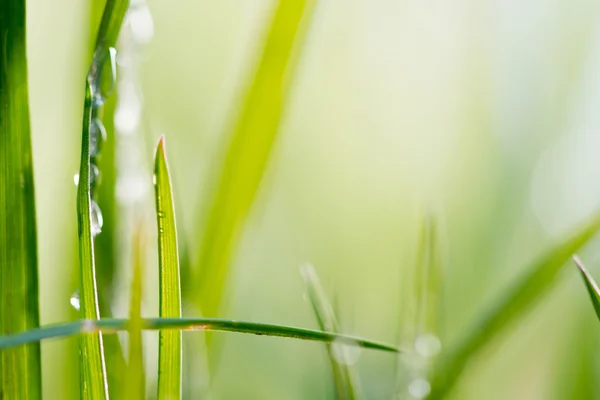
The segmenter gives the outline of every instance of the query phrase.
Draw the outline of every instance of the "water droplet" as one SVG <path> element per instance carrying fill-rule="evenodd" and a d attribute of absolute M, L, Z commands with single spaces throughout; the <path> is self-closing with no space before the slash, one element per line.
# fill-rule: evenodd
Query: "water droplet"
<path fill-rule="evenodd" d="M 106 130 L 100 119 L 94 118 L 91 122 L 90 126 L 89 149 L 90 156 L 94 157 L 99 154 L 103 143 L 106 139 Z"/>
<path fill-rule="evenodd" d="M 409 384 L 408 390 L 411 396 L 416 399 L 422 399 L 429 395 L 431 388 L 430 383 L 426 379 L 422 378 L 418 378 L 414 380 Z"/>
<path fill-rule="evenodd" d="M 70 303 L 73 308 L 78 311 L 80 310 L 80 297 L 79 290 L 76 290 L 70 298 Z"/>
<path fill-rule="evenodd" d="M 92 236 L 95 237 L 101 232 L 103 224 L 103 219 L 101 211 L 99 207 L 96 202 L 92 200 L 91 205 L 91 226 Z"/>
<path fill-rule="evenodd" d="M 114 90 L 117 77 L 116 58 L 117 52 L 115 48 L 110 47 L 105 54 L 100 55 L 94 60 L 91 71 L 90 81 L 92 92 L 94 107 L 98 107 L 103 105 L 107 97 L 111 95 Z"/>
<path fill-rule="evenodd" d="M 417 353 L 424 357 L 429 358 L 433 357 L 439 354 L 442 346 L 440 341 L 438 337 L 430 333 L 426 333 L 421 335 L 416 338 L 415 343 L 415 349 Z"/>
<path fill-rule="evenodd" d="M 90 164 L 90 185 L 93 185 L 96 180 L 99 176 L 100 172 L 98 167 L 94 164 Z M 77 187 L 79 183 L 79 173 L 75 173 L 73 177 L 74 182 Z"/>
<path fill-rule="evenodd" d="M 129 11 L 128 18 L 130 24 L 132 36 L 135 41 L 141 44 L 149 43 L 154 35 L 154 26 L 153 19 L 147 4 L 143 3 L 136 6 L 132 6 Z"/>
<path fill-rule="evenodd" d="M 356 343 L 349 342 L 346 340 L 337 339 L 332 342 L 332 353 L 337 362 L 347 365 L 352 365 L 356 364 L 361 354 L 361 350 Z"/>

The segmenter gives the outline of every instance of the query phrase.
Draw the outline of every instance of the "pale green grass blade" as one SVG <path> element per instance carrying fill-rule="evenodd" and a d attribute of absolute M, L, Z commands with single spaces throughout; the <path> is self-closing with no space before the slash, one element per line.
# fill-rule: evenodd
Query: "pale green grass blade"
<path fill-rule="evenodd" d="M 334 333 L 339 333 L 340 328 L 332 306 L 329 302 L 316 273 L 312 265 L 307 264 L 301 267 L 301 272 L 306 284 L 308 297 L 312 307 L 319 326 L 322 331 Z M 346 354 L 345 347 L 346 343 L 327 343 L 327 350 L 332 370 L 337 399 L 356 399 L 361 397 L 359 387 L 358 380 L 355 371 L 348 365 L 349 363 L 342 359 Z"/>
<path fill-rule="evenodd" d="M 158 233 L 159 267 L 159 311 L 160 317 L 181 317 L 181 300 L 180 273 L 175 216 L 171 186 L 171 182 L 166 158 L 165 141 L 163 136 L 160 140 L 156 150 L 154 175 Z M 181 331 L 165 331 L 159 332 L 159 363 L 158 386 L 158 399 L 181 399 Z"/>
<path fill-rule="evenodd" d="M 82 319 L 100 319 L 97 292 L 94 256 L 94 245 L 92 231 L 92 213 L 90 191 L 90 139 L 91 108 L 92 96 L 91 90 L 88 84 L 85 100 L 83 127 L 81 161 L 80 167 L 77 200 L 77 205 L 79 240 L 80 272 L 80 315 Z M 87 333 L 80 336 L 80 375 L 81 399 L 101 399 L 108 398 L 108 387 L 106 379 L 106 370 L 103 349 L 102 336 L 96 333 Z"/>
<path fill-rule="evenodd" d="M 25 0 L 2 0 L 0 4 L 0 336 L 39 327 L 38 277 L 37 264 L 36 219 L 29 115 L 26 49 L 26 9 Z M 41 399 L 41 375 L 40 346 L 36 342 L 0 352 L 0 399 Z"/>
<path fill-rule="evenodd" d="M 125 399 L 138 400 L 145 400 L 145 381 L 142 334 L 143 325 L 141 308 L 143 295 L 142 279 L 143 275 L 143 260 L 144 248 L 142 236 L 142 224 L 138 224 L 138 228 L 135 236 L 133 245 L 134 253 L 134 262 L 133 277 L 131 287 L 130 317 L 129 332 L 129 364 L 127 368 L 127 376 L 125 380 Z"/>
<path fill-rule="evenodd" d="M 593 306 L 597 316 L 600 320 L 600 290 L 597 284 L 585 267 L 581 260 L 576 256 L 574 256 L 573 259 L 579 270 L 583 278 Z"/>
<path fill-rule="evenodd" d="M 310 18 L 315 0 L 280 0 L 275 11 L 258 66 L 243 102 L 237 122 L 233 129 L 229 145 L 201 245 L 197 269 L 200 275 L 193 283 L 199 285 L 198 290 L 201 312 L 206 316 L 216 316 L 219 310 L 238 237 L 251 207 L 258 189 L 277 133 L 285 102 L 289 94 L 290 80 L 298 60 L 293 51 L 294 46 L 300 46 L 306 30 L 302 20 Z"/>
<path fill-rule="evenodd" d="M 559 272 L 577 250 L 587 243 L 597 232 L 600 228 L 600 216 L 595 216 L 587 225 L 562 243 L 554 247 L 546 254 L 526 270 L 523 277 L 506 290 L 503 296 L 491 305 L 473 325 L 457 346 L 444 355 L 436 370 L 430 399 L 441 399 L 449 392 L 457 381 L 466 366 L 478 353 L 485 345 L 498 335 L 523 314 L 547 291 L 551 288 Z"/>
<path fill-rule="evenodd" d="M 203 331 L 229 332 L 295 339 L 328 343 L 338 341 L 353 346 L 395 353 L 402 351 L 393 346 L 383 343 L 366 339 L 360 337 L 281 325 L 212 318 L 152 318 L 143 320 L 143 330 Z M 113 333 L 129 329 L 130 321 L 123 319 L 102 319 L 98 320 L 82 320 L 74 322 L 51 325 L 12 335 L 0 336 L 0 350 L 28 343 L 37 342 L 45 339 L 65 337 L 80 333 L 98 332 Z"/>

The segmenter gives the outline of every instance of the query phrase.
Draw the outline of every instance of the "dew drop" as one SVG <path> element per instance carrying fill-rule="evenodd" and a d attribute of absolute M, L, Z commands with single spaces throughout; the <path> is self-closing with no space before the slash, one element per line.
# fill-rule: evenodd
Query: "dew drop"
<path fill-rule="evenodd" d="M 95 237 L 101 232 L 103 224 L 103 219 L 101 211 L 99 207 L 96 202 L 92 200 L 91 205 L 91 226 L 92 236 Z"/>
<path fill-rule="evenodd" d="M 352 365 L 356 364 L 361 354 L 361 350 L 356 343 L 352 343 L 345 340 L 337 339 L 332 342 L 332 352 L 333 356 L 339 364 Z"/>
<path fill-rule="evenodd" d="M 110 47 L 105 54 L 99 56 L 92 66 L 91 86 L 94 106 L 98 107 L 103 105 L 107 97 L 111 95 L 114 90 L 117 77 L 116 58 L 117 52 L 114 47 Z"/>
<path fill-rule="evenodd" d="M 99 154 L 103 143 L 106 139 L 106 130 L 100 119 L 94 118 L 91 122 L 90 126 L 89 149 L 90 156 L 94 157 Z"/>
<path fill-rule="evenodd" d="M 408 390 L 411 396 L 416 399 L 422 399 L 429 395 L 431 388 L 430 383 L 426 379 L 422 378 L 418 378 L 414 380 L 409 384 Z"/>
<path fill-rule="evenodd" d="M 100 172 L 98 167 L 94 164 L 90 164 L 90 185 L 93 185 L 99 176 Z M 74 183 L 77 187 L 79 183 L 79 173 L 75 173 L 73 177 Z"/>
<path fill-rule="evenodd" d="M 73 308 L 78 311 L 80 310 L 80 297 L 79 290 L 76 290 L 70 298 L 70 303 Z"/>
<path fill-rule="evenodd" d="M 426 333 L 421 335 L 416 338 L 415 343 L 415 349 L 418 354 L 424 357 L 429 358 L 433 357 L 439 354 L 442 346 L 440 341 L 438 337 L 430 333 Z"/>

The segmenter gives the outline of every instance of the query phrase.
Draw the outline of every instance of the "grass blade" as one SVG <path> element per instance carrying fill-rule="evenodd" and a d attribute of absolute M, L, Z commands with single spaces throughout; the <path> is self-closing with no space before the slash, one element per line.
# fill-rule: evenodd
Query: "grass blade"
<path fill-rule="evenodd" d="M 302 19 L 310 17 L 315 0 L 280 0 L 273 18 L 258 67 L 245 97 L 239 117 L 231 135 L 231 141 L 225 157 L 220 178 L 201 245 L 197 269 L 200 275 L 194 282 L 199 285 L 199 302 L 203 315 L 212 317 L 218 313 L 223 295 L 237 238 L 252 205 L 266 166 L 278 129 L 285 100 L 289 92 L 289 81 L 297 60 L 292 49 L 302 41 L 305 31 L 301 23 Z"/>
<path fill-rule="evenodd" d="M 26 23 L 25 0 L 6 0 L 0 2 L 0 282 L 0 336 L 38 327 L 39 320 L 36 221 L 29 114 L 26 49 Z M 39 344 L 32 343 L 27 345 L 0 352 L 0 399 L 41 399 L 41 357 Z"/>
<path fill-rule="evenodd" d="M 207 331 L 240 333 L 329 343 L 335 341 L 339 341 L 352 346 L 395 353 L 402 351 L 393 346 L 359 337 L 281 325 L 258 323 L 253 322 L 211 318 L 152 318 L 143 320 L 143 330 Z M 51 325 L 11 335 L 0 336 L 0 350 L 52 338 L 63 338 L 74 334 L 96 332 L 114 333 L 128 329 L 131 321 L 124 319 L 102 319 L 98 320 L 87 320 Z"/>
<path fill-rule="evenodd" d="M 524 275 L 506 291 L 503 297 L 491 305 L 487 311 L 478 319 L 468 333 L 456 347 L 443 356 L 434 376 L 433 383 L 433 390 L 429 399 L 439 399 L 450 391 L 467 365 L 485 345 L 502 332 L 505 328 L 528 310 L 536 300 L 552 286 L 558 273 L 576 251 L 586 244 L 597 232 L 600 228 L 600 216 L 595 216 L 587 225 L 563 242 L 553 248 L 530 267 Z"/>
<path fill-rule="evenodd" d="M 163 136 L 160 140 L 156 150 L 154 176 L 158 231 L 159 267 L 159 311 L 160 317 L 181 317 L 181 296 L 175 214 L 172 194 L 170 177 L 166 158 L 165 141 Z M 159 363 L 158 386 L 158 399 L 181 399 L 181 332 L 175 331 L 161 331 L 159 335 Z"/>
<path fill-rule="evenodd" d="M 600 290 L 597 284 L 585 267 L 581 260 L 575 255 L 573 259 L 579 270 L 582 276 L 587 289 L 595 311 L 598 318 L 600 319 Z"/>
<path fill-rule="evenodd" d="M 308 297 L 321 330 L 326 332 L 337 333 L 340 331 L 340 327 L 332 307 L 327 298 L 316 273 L 312 265 L 305 265 L 301 267 L 301 273 L 307 286 Z M 355 371 L 351 369 L 348 362 L 339 359 L 344 356 L 345 343 L 327 343 L 327 350 L 332 370 L 337 396 L 338 399 L 355 399 L 360 398 L 360 392 Z"/>
<path fill-rule="evenodd" d="M 138 228 L 135 236 L 133 245 L 134 255 L 134 267 L 131 288 L 130 318 L 129 333 L 129 364 L 127 370 L 127 379 L 125 379 L 126 385 L 124 385 L 126 394 L 123 398 L 135 400 L 138 399 L 142 400 L 145 399 L 145 382 L 142 333 L 143 325 L 141 310 L 143 291 L 142 285 L 143 269 L 143 259 L 144 249 L 142 237 L 142 224 L 138 224 Z"/>

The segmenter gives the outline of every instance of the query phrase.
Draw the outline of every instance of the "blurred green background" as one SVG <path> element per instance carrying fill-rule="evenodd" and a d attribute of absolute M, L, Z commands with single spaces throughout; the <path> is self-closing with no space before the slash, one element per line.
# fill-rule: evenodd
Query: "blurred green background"
<path fill-rule="evenodd" d="M 337 305 L 345 332 L 394 343 L 398 338 L 402 271 L 413 263 L 421 214 L 428 209 L 441 219 L 446 268 L 443 287 L 441 339 L 444 347 L 454 342 L 483 307 L 493 300 L 532 259 L 600 207 L 600 112 L 600 3 L 592 0 L 555 1 L 473 0 L 415 2 L 400 0 L 319 0 L 315 10 L 268 167 L 236 253 L 223 317 L 316 328 L 299 271 L 300 264 L 311 261 Z M 144 97 L 141 136 L 136 140 L 150 179 L 152 149 L 161 134 L 166 135 L 176 199 L 179 227 L 195 261 L 210 196 L 228 140 L 226 133 L 248 76 L 252 73 L 274 5 L 272 0 L 177 1 L 149 0 L 155 37 L 139 50 L 139 81 Z M 74 172 L 78 170 L 83 86 L 89 60 L 91 5 L 86 2 L 29 0 L 27 4 L 29 80 L 38 222 L 42 324 L 77 318 L 68 301 L 76 286 L 77 248 Z M 593 378 L 600 367 L 599 327 L 576 271 L 568 268 L 557 287 L 530 313 L 484 353 L 465 374 L 452 399 L 535 399 L 600 398 L 600 388 Z M 211 386 L 212 398 L 316 399 L 333 397 L 330 368 L 323 345 L 223 333 L 222 356 Z M 44 391 L 48 399 L 75 398 L 78 387 L 75 338 L 43 343 Z M 363 351 L 357 366 L 368 399 L 393 398 L 395 360 L 388 354 Z M 149 249 L 144 315 L 157 315 L 155 248 Z M 119 284 L 113 313 L 127 316 L 128 255 L 117 261 Z M 593 273 L 600 275 L 598 243 L 590 245 L 582 256 Z M 156 334 L 146 334 L 148 372 L 156 371 Z M 207 379 L 193 373 L 185 381 L 202 391 Z M 152 211 L 151 189 L 141 201 Z"/>

